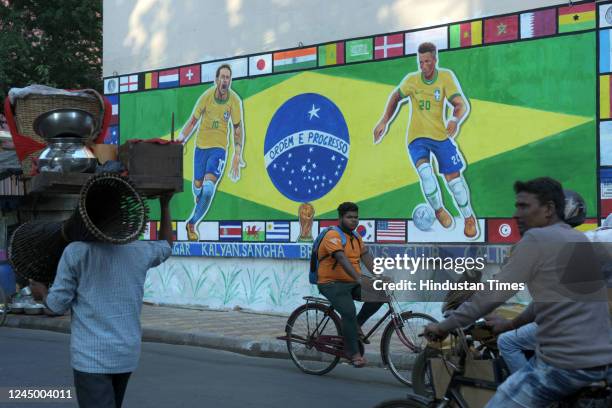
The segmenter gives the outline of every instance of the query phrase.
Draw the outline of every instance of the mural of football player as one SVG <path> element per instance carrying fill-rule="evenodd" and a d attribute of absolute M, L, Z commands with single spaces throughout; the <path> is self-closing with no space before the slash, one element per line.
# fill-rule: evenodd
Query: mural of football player
<path fill-rule="evenodd" d="M 240 179 L 240 171 L 245 165 L 242 156 L 244 145 L 244 136 L 242 114 L 242 102 L 239 96 L 231 88 L 232 75 L 231 66 L 224 64 L 216 68 L 215 85 L 206 90 L 199 98 L 188 121 L 180 133 L 178 138 L 179 142 L 185 144 L 193 134 L 197 132 L 194 151 L 194 177 L 192 186 L 195 200 L 195 205 L 192 213 L 186 224 L 188 239 L 196 242 L 199 238 L 197 232 L 197 224 L 204 218 L 210 207 L 225 166 L 230 133 L 233 128 L 233 143 L 234 147 L 229 176 L 234 183 Z"/>
<path fill-rule="evenodd" d="M 468 115 L 470 107 L 453 72 L 437 67 L 437 50 L 434 44 L 426 42 L 421 44 L 418 49 L 419 70 L 406 75 L 399 85 L 389 97 L 382 117 L 374 129 L 374 143 L 378 145 L 387 132 L 389 125 L 399 110 L 401 104 L 409 100 L 412 106 L 407 137 L 408 151 L 419 177 L 422 191 L 427 201 L 434 211 L 437 219 L 444 228 L 449 229 L 454 228 L 454 219 L 444 206 L 441 192 L 431 161 L 432 154 L 437 161 L 439 173 L 444 175 L 446 187 L 454 199 L 455 204 L 464 219 L 464 235 L 469 239 L 476 239 L 479 235 L 478 224 L 470 203 L 470 191 L 462 173 L 465 168 L 465 162 L 454 140 L 458 134 L 461 125 Z"/>

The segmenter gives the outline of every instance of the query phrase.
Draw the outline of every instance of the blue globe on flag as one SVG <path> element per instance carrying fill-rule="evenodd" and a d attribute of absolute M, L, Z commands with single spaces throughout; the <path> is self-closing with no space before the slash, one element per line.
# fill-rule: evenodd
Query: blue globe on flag
<path fill-rule="evenodd" d="M 269 123 L 264 142 L 264 158 L 267 172 L 274 186 L 286 197 L 297 202 L 308 202 L 321 198 L 333 189 L 343 175 L 347 165 L 350 147 L 350 142 L 347 124 L 339 108 L 329 99 L 319 94 L 307 93 L 292 97 L 280 106 Z"/>
<path fill-rule="evenodd" d="M 414 224 L 419 230 L 423 231 L 427 231 L 432 227 L 435 220 L 435 215 L 433 209 L 427 204 L 422 203 L 417 205 L 413 211 L 412 216 Z"/>

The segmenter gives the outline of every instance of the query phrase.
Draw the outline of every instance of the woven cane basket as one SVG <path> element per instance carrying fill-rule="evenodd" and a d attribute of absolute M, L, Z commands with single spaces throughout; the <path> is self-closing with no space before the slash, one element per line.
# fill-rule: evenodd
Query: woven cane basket
<path fill-rule="evenodd" d="M 147 204 L 137 191 L 129 179 L 113 173 L 101 173 L 90 178 L 81 190 L 79 203 L 72 217 L 64 223 L 64 232 L 70 241 L 94 241 L 118 244 L 125 244 L 136 240 L 145 231 L 149 210 Z"/>
<path fill-rule="evenodd" d="M 15 106 L 15 117 L 17 129 L 21 135 L 29 137 L 41 143 L 46 143 L 46 140 L 36 134 L 33 127 L 34 121 L 42 114 L 59 109 L 80 109 L 89 112 L 93 117 L 96 124 L 96 128 L 94 132 L 93 139 L 98 135 L 102 121 L 104 112 L 104 103 L 99 94 L 93 90 L 89 90 L 90 95 L 29 95 L 23 98 L 16 99 Z"/>
<path fill-rule="evenodd" d="M 81 191 L 78 205 L 69 219 L 62 222 L 28 222 L 16 229 L 11 238 L 8 249 L 9 260 L 16 274 L 26 279 L 32 279 L 49 284 L 54 280 L 59 261 L 65 248 L 72 241 L 89 241 L 116 244 L 126 244 L 139 238 L 146 226 L 148 219 L 148 206 L 128 179 L 112 173 L 103 173 L 91 177 L 83 187 Z"/>

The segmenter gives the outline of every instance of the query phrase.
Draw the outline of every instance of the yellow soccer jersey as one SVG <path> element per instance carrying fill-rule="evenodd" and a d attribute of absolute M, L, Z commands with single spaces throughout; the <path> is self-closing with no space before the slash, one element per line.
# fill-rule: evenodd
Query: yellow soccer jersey
<path fill-rule="evenodd" d="M 412 112 L 408 136 L 408 143 L 418 138 L 423 137 L 435 140 L 442 141 L 446 139 L 447 135 L 444 120 L 445 102 L 458 95 L 463 96 L 460 87 L 454 75 L 451 71 L 444 69 L 436 69 L 433 80 L 428 81 L 423 78 L 421 72 L 416 72 L 409 74 L 403 79 L 398 88 L 402 99 L 410 96 L 412 104 Z"/>
<path fill-rule="evenodd" d="M 225 149 L 227 146 L 228 124 L 231 118 L 232 125 L 236 125 L 240 124 L 241 118 L 241 102 L 238 96 L 233 90 L 229 89 L 229 97 L 224 101 L 218 100 L 215 96 L 215 85 L 204 92 L 199 99 L 194 110 L 193 116 L 197 119 L 202 118 L 197 132 L 196 145 L 200 149 L 218 147 Z"/>

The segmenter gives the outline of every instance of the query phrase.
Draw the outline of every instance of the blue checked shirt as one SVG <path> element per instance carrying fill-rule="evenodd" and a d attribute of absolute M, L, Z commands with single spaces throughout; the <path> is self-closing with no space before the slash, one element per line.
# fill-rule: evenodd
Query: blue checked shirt
<path fill-rule="evenodd" d="M 74 242 L 67 246 L 60 260 L 56 277 L 46 300 L 47 307 L 57 313 L 64 313 L 69 307 L 72 313 L 71 328 L 71 357 L 72 367 L 79 371 L 90 373 L 122 373 L 135 371 L 139 361 L 141 344 L 141 332 L 140 319 L 146 274 L 149 269 L 163 263 L 171 254 L 171 249 L 166 241 L 136 241 L 125 245 L 87 242 Z"/>

